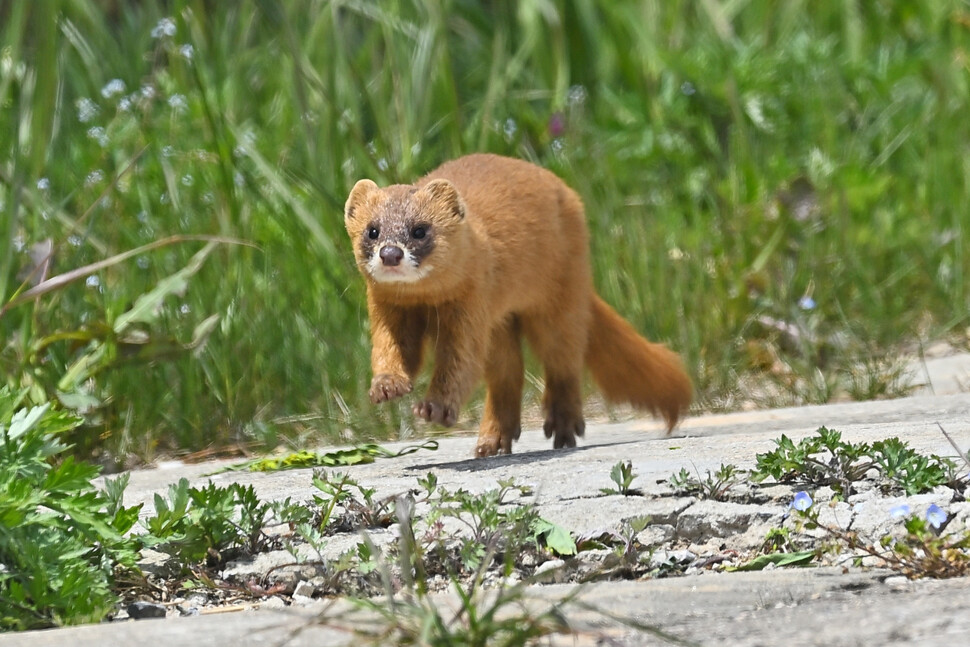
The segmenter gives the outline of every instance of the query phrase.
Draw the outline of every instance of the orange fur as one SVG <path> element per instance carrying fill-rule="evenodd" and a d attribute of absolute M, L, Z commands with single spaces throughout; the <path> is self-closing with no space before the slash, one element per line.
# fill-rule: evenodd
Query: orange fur
<path fill-rule="evenodd" d="M 368 179 L 357 182 L 345 206 L 345 221 L 359 267 L 366 280 L 373 346 L 371 398 L 375 404 L 410 393 L 426 346 L 434 348 L 435 364 L 427 395 L 414 406 L 416 416 L 445 425 L 455 424 L 460 407 L 482 376 L 488 388 L 476 451 L 478 457 L 511 451 L 512 442 L 519 437 L 523 370 L 521 339 L 525 338 L 545 368 L 544 431 L 557 448 L 575 446 L 575 437 L 583 435 L 581 375 L 585 363 L 608 400 L 626 402 L 663 416 L 671 430 L 691 400 L 691 385 L 677 355 L 661 345 L 648 342 L 594 293 L 588 254 L 588 236 L 581 199 L 553 173 L 523 161 L 492 155 L 470 155 L 443 165 L 413 185 L 394 185 L 381 189 Z"/>

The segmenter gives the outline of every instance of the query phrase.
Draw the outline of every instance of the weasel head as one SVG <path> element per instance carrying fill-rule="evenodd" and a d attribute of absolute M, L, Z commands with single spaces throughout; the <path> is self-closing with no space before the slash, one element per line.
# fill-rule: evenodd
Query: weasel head
<path fill-rule="evenodd" d="M 454 263 L 454 255 L 468 234 L 465 219 L 466 207 L 454 186 L 447 180 L 433 180 L 420 187 L 408 185 L 393 185 L 382 189 L 369 179 L 357 181 L 345 204 L 345 225 L 352 241 L 358 266 L 366 278 L 378 284 L 419 284 L 437 271 L 447 271 Z"/>

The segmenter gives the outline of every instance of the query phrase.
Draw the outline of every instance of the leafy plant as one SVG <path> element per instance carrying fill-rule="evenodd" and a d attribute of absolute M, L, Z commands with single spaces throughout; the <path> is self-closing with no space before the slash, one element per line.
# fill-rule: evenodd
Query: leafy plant
<path fill-rule="evenodd" d="M 703 498 L 718 501 L 725 500 L 730 489 L 741 481 L 741 474 L 734 464 L 721 464 L 720 468 L 712 472 L 708 469 L 703 479 L 693 475 L 683 468 L 677 473 L 671 475 L 669 482 L 674 490 L 687 494 L 695 494 Z"/>
<path fill-rule="evenodd" d="M 435 486 L 434 497 L 428 501 L 431 507 L 427 519 L 430 525 L 444 518 L 453 519 L 466 529 L 468 533 L 460 533 L 457 537 L 460 559 L 465 569 L 472 571 L 479 569 L 487 554 L 502 547 L 514 551 L 516 545 L 507 541 L 510 528 L 520 526 L 533 530 L 531 534 L 535 540 L 539 537 L 540 518 L 534 506 L 520 505 L 508 505 L 508 496 L 513 493 L 522 494 L 529 491 L 528 487 L 516 485 L 512 479 L 499 482 L 499 489 L 491 489 L 476 495 L 460 488 L 454 492 Z"/>
<path fill-rule="evenodd" d="M 640 495 L 642 493 L 638 489 L 632 488 L 632 483 L 636 476 L 633 470 L 631 461 L 622 461 L 615 464 L 611 470 L 610 475 L 611 480 L 616 484 L 617 488 L 601 488 L 600 491 L 605 494 L 619 494 L 626 496 Z"/>
<path fill-rule="evenodd" d="M 245 486 L 235 483 L 223 487 L 210 483 L 201 488 L 191 487 L 185 478 L 170 486 L 167 499 L 158 494 L 154 496 L 155 514 L 142 522 L 147 534 L 140 538 L 143 544 L 172 555 L 186 566 L 194 565 L 204 560 L 217 564 L 224 562 L 227 556 L 239 551 L 252 554 L 266 547 L 267 539 L 264 529 L 270 522 L 274 510 L 292 513 L 297 508 L 287 501 L 276 506 L 259 500 L 252 485 Z M 294 514 L 293 523 L 306 521 L 305 515 Z"/>
<path fill-rule="evenodd" d="M 529 538 L 538 545 L 544 546 L 555 555 L 562 556 L 568 556 L 575 555 L 578 551 L 577 544 L 570 532 L 561 526 L 543 518 L 539 518 L 533 522 L 530 528 Z"/>
<path fill-rule="evenodd" d="M 499 488 L 475 496 L 462 489 L 454 492 L 439 487 L 433 472 L 417 480 L 423 495 L 419 502 L 429 506 L 424 530 L 418 543 L 422 568 L 451 577 L 462 577 L 493 566 L 492 559 L 503 554 L 506 560 L 512 560 L 524 549 L 543 547 L 556 555 L 570 555 L 576 553 L 576 545 L 568 531 L 538 516 L 535 506 L 513 503 L 508 500 L 511 492 L 524 493 L 530 490 L 509 480 L 501 482 Z M 314 483 L 325 495 L 314 495 L 314 524 L 297 523 L 294 530 L 302 539 L 321 552 L 326 540 L 325 532 L 346 532 L 387 525 L 401 516 L 397 506 L 406 505 L 408 516 L 416 503 L 412 493 L 377 499 L 374 489 L 363 486 L 345 474 L 321 472 L 315 474 Z M 366 577 L 357 580 L 358 584 L 373 581 L 367 577 L 375 572 L 382 557 L 381 551 L 367 539 L 353 549 L 346 551 L 336 560 L 328 563 L 335 577 L 352 572 Z M 424 586 L 425 574 L 414 574 L 416 586 Z M 454 520 L 458 524 L 445 529 L 445 520 Z M 287 546 L 300 562 L 295 546 Z"/>
<path fill-rule="evenodd" d="M 198 272 L 218 242 L 233 243 L 238 241 L 207 236 L 175 235 L 110 257 L 49 278 L 42 277 L 37 284 L 0 305 L 0 319 L 9 311 L 63 289 L 83 279 L 97 277 L 97 273 L 155 250 L 179 243 L 206 240 L 206 245 L 191 258 L 186 266 L 159 281 L 153 288 L 138 296 L 130 307 L 116 316 L 112 322 L 89 322 L 79 330 L 61 331 L 33 339 L 18 368 L 23 374 L 33 376 L 27 380 L 34 399 L 57 401 L 63 406 L 85 416 L 85 422 L 91 423 L 101 419 L 106 402 L 93 388 L 94 380 L 98 375 L 127 365 L 155 363 L 183 353 L 200 349 L 218 324 L 219 316 L 210 316 L 196 326 L 189 341 L 182 342 L 177 339 L 148 332 L 159 322 L 162 305 L 168 298 L 185 292 L 190 278 Z M 58 373 L 52 373 L 42 359 L 50 346 L 62 343 L 67 339 L 82 349 Z M 49 257 L 41 261 L 46 268 Z"/>
<path fill-rule="evenodd" d="M 637 562 L 643 550 L 649 548 L 644 546 L 637 541 L 637 535 L 650 525 L 651 520 L 650 516 L 638 516 L 622 520 L 618 529 L 596 530 L 580 535 L 576 541 L 579 551 L 594 549 L 612 548 L 617 559 L 619 568 L 627 573 L 630 566 Z M 600 577 L 605 573 L 595 573 L 594 576 Z M 607 570 L 605 574 L 613 574 Z"/>
<path fill-rule="evenodd" d="M 624 519 L 621 523 L 619 531 L 614 535 L 620 542 L 617 551 L 623 563 L 628 565 L 634 563 L 639 559 L 640 551 L 643 547 L 638 545 L 636 539 L 637 535 L 645 529 L 651 521 L 650 516 L 640 516 L 629 519 Z"/>
<path fill-rule="evenodd" d="M 956 483 L 958 479 L 956 472 L 956 463 L 949 459 L 935 455 L 925 456 L 918 453 L 898 438 L 894 437 L 872 443 L 872 449 L 876 465 L 885 477 L 892 481 L 909 495 L 925 492 L 939 485 Z"/>
<path fill-rule="evenodd" d="M 761 552 L 766 554 L 784 552 L 793 552 L 793 547 L 791 533 L 790 529 L 782 527 L 769 529 L 766 533 L 762 547 Z"/>
<path fill-rule="evenodd" d="M 337 472 L 328 473 L 324 470 L 314 471 L 313 484 L 328 496 L 314 495 L 314 501 L 320 508 L 319 529 L 323 531 L 330 530 L 355 530 L 388 526 L 392 521 L 395 496 L 375 499 L 376 490 L 361 485 L 348 475 Z M 345 512 L 338 520 L 333 515 L 338 506 Z"/>
<path fill-rule="evenodd" d="M 841 494 L 848 495 L 852 490 L 852 483 L 862 478 L 875 463 L 870 454 L 872 449 L 866 444 L 851 444 L 841 440 L 841 432 L 823 427 L 817 430 L 816 435 L 804 438 L 796 444 L 784 434 L 775 441 L 778 447 L 775 451 L 756 455 L 756 468 L 751 474 L 756 483 L 770 477 L 779 482 L 802 482 L 814 485 L 828 485 Z"/>
<path fill-rule="evenodd" d="M 60 456 L 69 448 L 58 438 L 81 423 L 77 416 L 53 410 L 49 404 L 18 409 L 22 396 L 0 387 L 0 563 L 0 630 L 19 630 L 101 621 L 113 608 L 118 598 L 112 587 L 117 570 L 133 569 L 137 556 L 137 542 L 125 536 L 138 519 L 139 506 L 125 508 L 120 501 L 127 479 L 108 481 L 104 492 L 95 489 L 91 481 L 101 473 L 97 466 Z"/>
<path fill-rule="evenodd" d="M 762 481 L 770 477 L 779 482 L 797 482 L 816 486 L 828 485 L 844 497 L 853 492 L 853 483 L 862 479 L 870 469 L 876 468 L 882 475 L 910 495 L 927 491 L 938 485 L 947 483 L 958 484 L 955 462 L 935 455 L 927 457 L 919 454 L 898 438 L 890 438 L 872 443 L 850 443 L 841 439 L 841 432 L 821 426 L 814 435 L 795 443 L 784 434 L 776 441 L 777 450 L 756 456 L 757 465 L 751 476 L 756 481 Z"/>

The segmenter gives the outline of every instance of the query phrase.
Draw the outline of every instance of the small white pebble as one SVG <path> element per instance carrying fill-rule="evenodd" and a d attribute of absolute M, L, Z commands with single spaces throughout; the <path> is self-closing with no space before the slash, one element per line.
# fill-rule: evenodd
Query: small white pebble
<path fill-rule="evenodd" d="M 888 577 L 883 581 L 885 585 L 893 589 L 902 589 L 909 588 L 910 584 L 910 580 L 904 576 L 900 575 Z"/>

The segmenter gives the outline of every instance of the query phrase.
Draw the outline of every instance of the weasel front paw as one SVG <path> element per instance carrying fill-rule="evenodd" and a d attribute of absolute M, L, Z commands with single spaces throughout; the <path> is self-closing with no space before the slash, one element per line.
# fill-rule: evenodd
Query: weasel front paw
<path fill-rule="evenodd" d="M 447 405 L 439 401 L 428 399 L 416 404 L 413 409 L 414 414 L 426 421 L 436 423 L 448 427 L 452 426 L 457 422 L 458 406 Z"/>
<path fill-rule="evenodd" d="M 369 393 L 370 399 L 375 404 L 394 399 L 411 392 L 412 386 L 410 379 L 399 375 L 387 374 L 378 374 L 373 377 Z"/>

